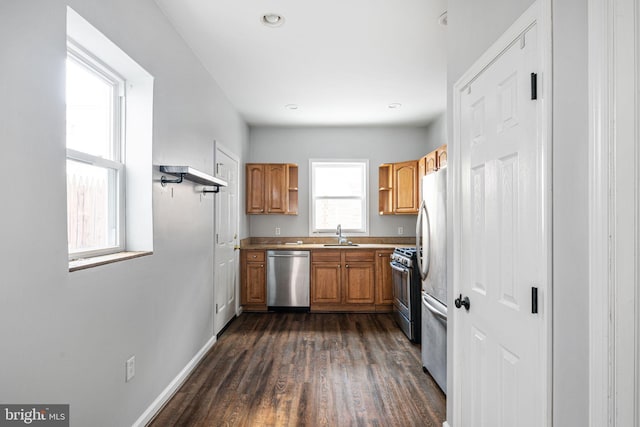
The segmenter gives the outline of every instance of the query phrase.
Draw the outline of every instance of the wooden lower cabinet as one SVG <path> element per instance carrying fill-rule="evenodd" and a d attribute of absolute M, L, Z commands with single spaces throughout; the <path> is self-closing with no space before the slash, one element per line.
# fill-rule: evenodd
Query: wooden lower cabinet
<path fill-rule="evenodd" d="M 313 262 L 311 266 L 311 285 L 310 302 L 312 307 L 324 304 L 341 304 L 341 265 L 337 262 Z"/>
<path fill-rule="evenodd" d="M 321 249 L 313 250 L 311 254 L 310 287 L 310 309 L 314 312 L 391 312 L 393 301 L 391 281 L 391 270 L 389 264 L 392 249 Z M 244 311 L 267 311 L 266 288 L 266 250 L 241 250 L 241 302 Z"/>
<path fill-rule="evenodd" d="M 241 303 L 245 311 L 267 311 L 266 292 L 266 275 L 265 250 L 243 250 L 241 253 Z"/>
<path fill-rule="evenodd" d="M 381 249 L 376 251 L 376 297 L 375 301 L 377 310 L 392 311 L 393 304 L 392 270 L 390 265 L 392 249 Z"/>
<path fill-rule="evenodd" d="M 377 301 L 377 282 L 376 278 L 377 262 L 376 251 L 368 249 L 347 249 L 343 250 L 317 250 L 312 252 L 311 267 L 311 311 L 318 312 L 340 311 L 359 312 L 391 311 L 392 306 L 384 302 L 379 305 Z"/>

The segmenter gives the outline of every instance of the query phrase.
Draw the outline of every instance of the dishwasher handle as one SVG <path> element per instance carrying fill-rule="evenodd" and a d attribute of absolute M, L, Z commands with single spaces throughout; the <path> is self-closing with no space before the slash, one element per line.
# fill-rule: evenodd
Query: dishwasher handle
<path fill-rule="evenodd" d="M 288 258 L 297 257 L 308 258 L 309 256 L 310 255 L 302 254 L 284 254 L 286 255 L 280 254 L 269 254 L 268 257 L 284 257 Z"/>

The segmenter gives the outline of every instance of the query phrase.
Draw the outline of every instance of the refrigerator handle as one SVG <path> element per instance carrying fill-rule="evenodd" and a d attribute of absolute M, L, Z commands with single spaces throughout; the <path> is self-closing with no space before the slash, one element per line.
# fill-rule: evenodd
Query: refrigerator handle
<path fill-rule="evenodd" d="M 420 273 L 422 270 L 422 259 L 421 255 L 422 241 L 422 222 L 423 208 L 425 203 L 423 199 L 418 210 L 418 213 L 416 225 L 416 257 L 418 269 Z"/>
<path fill-rule="evenodd" d="M 430 239 L 430 220 L 428 210 L 425 201 L 423 200 L 420 206 L 418 218 L 418 222 L 416 226 L 416 239 L 417 247 L 416 249 L 417 253 L 418 267 L 422 280 L 425 280 L 428 274 L 430 265 L 430 249 L 431 244 Z M 423 223 L 422 218 L 424 215 L 424 227 L 426 227 L 426 240 L 422 241 L 422 234 Z M 425 250 L 421 250 L 423 246 Z"/>

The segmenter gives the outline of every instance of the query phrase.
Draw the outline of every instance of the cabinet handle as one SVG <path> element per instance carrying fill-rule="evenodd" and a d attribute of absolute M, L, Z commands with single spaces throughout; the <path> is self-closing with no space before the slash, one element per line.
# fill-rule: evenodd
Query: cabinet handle
<path fill-rule="evenodd" d="M 263 266 L 265 265 L 260 265 L 261 268 L 265 267 Z"/>
<path fill-rule="evenodd" d="M 349 268 L 349 267 L 348 263 L 345 267 L 345 268 Z"/>
<path fill-rule="evenodd" d="M 341 268 L 341 265 L 338 265 L 337 268 Z"/>

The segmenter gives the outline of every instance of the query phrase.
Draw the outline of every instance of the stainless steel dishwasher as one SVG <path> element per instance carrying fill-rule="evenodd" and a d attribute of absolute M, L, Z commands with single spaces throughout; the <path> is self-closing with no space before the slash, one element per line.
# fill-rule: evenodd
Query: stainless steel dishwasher
<path fill-rule="evenodd" d="M 296 309 L 309 310 L 310 274 L 310 255 L 309 251 L 289 250 L 269 250 L 267 253 L 267 305 L 269 309 Z"/>

